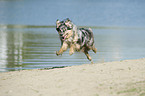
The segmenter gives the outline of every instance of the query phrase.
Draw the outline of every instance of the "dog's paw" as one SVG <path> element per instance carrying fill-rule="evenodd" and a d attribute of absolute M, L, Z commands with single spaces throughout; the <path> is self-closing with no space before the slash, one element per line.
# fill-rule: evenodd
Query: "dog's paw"
<path fill-rule="evenodd" d="M 60 55 L 58 51 L 56 51 L 56 54 L 57 56 Z"/>
<path fill-rule="evenodd" d="M 88 60 L 91 61 L 92 61 L 92 58 L 89 56 L 87 56 Z"/>
<path fill-rule="evenodd" d="M 74 52 L 75 51 L 69 51 L 69 55 L 72 55 Z"/>
<path fill-rule="evenodd" d="M 91 60 L 91 64 L 94 64 L 93 60 L 92 62 Z"/>
<path fill-rule="evenodd" d="M 97 48 L 94 48 L 93 51 L 95 53 L 97 53 Z"/>

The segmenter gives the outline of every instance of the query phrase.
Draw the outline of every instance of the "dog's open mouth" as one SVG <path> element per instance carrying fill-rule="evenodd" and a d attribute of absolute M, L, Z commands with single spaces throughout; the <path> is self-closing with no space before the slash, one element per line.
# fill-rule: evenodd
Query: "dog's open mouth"
<path fill-rule="evenodd" d="M 64 38 L 61 40 L 66 40 L 68 35 L 68 33 L 62 36 Z"/>
<path fill-rule="evenodd" d="M 73 34 L 72 30 L 68 30 L 61 36 L 63 41 L 70 38 Z"/>

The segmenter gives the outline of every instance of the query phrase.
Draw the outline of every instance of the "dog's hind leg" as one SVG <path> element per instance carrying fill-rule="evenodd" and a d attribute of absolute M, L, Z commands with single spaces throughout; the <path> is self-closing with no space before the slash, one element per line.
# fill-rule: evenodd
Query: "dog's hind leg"
<path fill-rule="evenodd" d="M 92 48 L 92 49 L 94 53 L 97 53 L 97 48 L 95 48 L 94 44 Z"/>
<path fill-rule="evenodd" d="M 91 61 L 92 61 L 92 59 L 88 52 L 89 51 L 84 51 L 85 55 L 86 55 L 88 60 Z"/>
<path fill-rule="evenodd" d="M 65 51 L 67 50 L 68 46 L 69 45 L 65 42 L 63 42 L 63 44 L 60 50 L 55 52 L 57 53 L 56 54 L 57 56 L 61 54 Z"/>

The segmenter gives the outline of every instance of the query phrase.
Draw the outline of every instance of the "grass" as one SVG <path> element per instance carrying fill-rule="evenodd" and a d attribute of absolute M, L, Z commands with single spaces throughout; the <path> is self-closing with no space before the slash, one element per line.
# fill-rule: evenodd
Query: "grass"
<path fill-rule="evenodd" d="M 132 88 L 130 89 L 117 92 L 117 94 L 125 93 L 136 92 L 138 90 L 136 88 Z"/>
<path fill-rule="evenodd" d="M 123 94 L 127 96 L 133 96 L 131 95 L 136 96 L 145 96 L 145 81 L 138 81 L 140 82 L 132 83 L 133 84 L 128 84 L 126 88 L 123 89 L 126 89 L 118 92 L 116 93 L 118 94 Z"/>

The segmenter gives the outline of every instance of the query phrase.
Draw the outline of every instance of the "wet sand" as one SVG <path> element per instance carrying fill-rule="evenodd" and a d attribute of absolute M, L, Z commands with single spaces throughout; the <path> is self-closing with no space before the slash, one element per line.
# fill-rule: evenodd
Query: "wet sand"
<path fill-rule="evenodd" d="M 62 68 L 53 69 L 49 70 L 27 70 L 10 72 L 0 73 L 0 96 L 145 96 L 145 58 L 142 59 L 132 60 L 117 61 L 113 62 L 108 62 L 96 64 L 86 64 L 78 66 L 74 66 Z"/>

